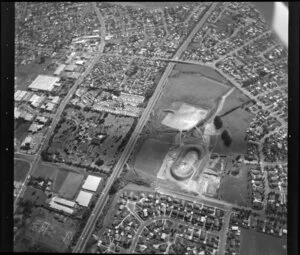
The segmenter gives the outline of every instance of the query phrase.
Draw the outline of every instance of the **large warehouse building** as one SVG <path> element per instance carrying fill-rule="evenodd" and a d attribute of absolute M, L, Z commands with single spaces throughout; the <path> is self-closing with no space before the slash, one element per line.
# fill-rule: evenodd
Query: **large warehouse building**
<path fill-rule="evenodd" d="M 50 91 L 52 91 L 54 87 L 55 86 L 59 86 L 58 81 L 61 79 L 58 77 L 51 76 L 45 75 L 38 75 L 36 79 L 29 85 L 29 88 L 33 90 Z"/>
<path fill-rule="evenodd" d="M 85 207 L 89 207 L 88 206 L 93 195 L 93 193 L 88 192 L 81 190 L 77 197 L 76 202 L 80 205 Z"/>
<path fill-rule="evenodd" d="M 100 177 L 95 176 L 91 175 L 89 175 L 85 181 L 85 182 L 82 187 L 82 189 L 83 189 L 95 192 L 97 189 L 99 185 L 102 178 Z"/>

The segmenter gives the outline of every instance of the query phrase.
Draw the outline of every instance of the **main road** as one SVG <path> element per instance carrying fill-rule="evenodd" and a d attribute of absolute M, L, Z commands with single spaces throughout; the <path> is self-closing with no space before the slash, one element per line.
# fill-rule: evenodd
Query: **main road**
<path fill-rule="evenodd" d="M 100 216 L 103 209 L 105 205 L 104 201 L 105 202 L 108 196 L 108 192 L 110 189 L 115 179 L 121 172 L 125 163 L 126 163 L 135 145 L 144 126 L 148 120 L 150 114 L 157 101 L 160 96 L 164 84 L 174 67 L 175 63 L 169 63 L 156 88 L 156 89 L 143 113 L 124 150 L 113 170 L 111 175 L 107 181 L 106 185 L 95 206 L 88 220 L 76 245 L 73 250 L 74 253 L 83 253 L 85 246 L 91 235 L 98 218 Z M 194 36 L 204 23 L 211 13 L 214 10 L 218 3 L 213 3 L 211 6 L 199 22 L 194 28 L 180 47 L 174 56 L 174 58 L 179 57 L 186 48 Z"/>
<path fill-rule="evenodd" d="M 56 127 L 60 119 L 62 113 L 64 109 L 73 95 L 76 90 L 78 86 L 90 72 L 94 66 L 99 60 L 103 51 L 105 43 L 104 40 L 105 34 L 105 26 L 101 25 L 101 33 L 103 33 L 103 29 L 104 30 L 104 34 L 102 34 L 101 39 L 101 42 L 99 46 L 99 51 L 91 63 L 90 63 L 85 71 L 74 84 L 66 96 L 62 101 L 57 110 L 57 111 L 47 132 L 45 138 L 36 154 L 34 155 L 32 160 L 30 170 L 29 170 L 20 190 L 14 201 L 14 212 L 15 212 L 19 198 L 23 196 L 27 185 L 28 179 L 28 178 L 35 170 L 40 160 L 40 156 L 41 152 L 48 143 L 48 142 Z"/>

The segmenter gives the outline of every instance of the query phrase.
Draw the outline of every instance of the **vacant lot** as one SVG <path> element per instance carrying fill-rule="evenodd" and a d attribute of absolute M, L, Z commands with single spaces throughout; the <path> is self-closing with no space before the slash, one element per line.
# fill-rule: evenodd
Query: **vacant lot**
<path fill-rule="evenodd" d="M 257 232 L 244 229 L 242 229 L 241 232 L 241 239 L 240 254 L 247 255 L 286 255 L 287 253 L 287 241 L 284 239 L 273 237 L 273 236 L 262 233 Z"/>
<path fill-rule="evenodd" d="M 15 159 L 14 162 L 14 180 L 19 182 L 23 182 L 25 179 L 28 172 L 30 168 L 30 164 L 26 161 L 21 160 L 17 159 Z"/>
<path fill-rule="evenodd" d="M 219 197 L 224 200 L 241 206 L 249 206 L 247 202 L 248 191 L 247 188 L 247 167 L 243 167 L 240 171 L 239 175 L 236 176 L 226 175 L 221 179 L 221 182 L 219 192 Z M 225 171 L 227 171 L 226 168 Z"/>
<path fill-rule="evenodd" d="M 58 193 L 59 193 L 59 195 L 67 199 L 68 199 L 72 200 L 79 189 L 81 187 L 83 179 L 84 179 L 84 175 L 79 174 L 71 172 L 70 172 L 65 180 L 62 185 Z"/>
<path fill-rule="evenodd" d="M 135 162 L 134 163 L 134 167 L 137 171 L 141 171 L 155 177 L 161 166 L 165 156 L 168 151 L 170 147 L 170 144 L 166 142 L 163 142 L 152 138 L 150 139 L 145 140 L 136 156 Z"/>

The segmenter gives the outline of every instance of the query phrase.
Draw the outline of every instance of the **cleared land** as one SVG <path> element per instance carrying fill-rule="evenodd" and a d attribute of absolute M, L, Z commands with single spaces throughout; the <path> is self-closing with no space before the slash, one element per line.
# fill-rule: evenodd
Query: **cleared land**
<path fill-rule="evenodd" d="M 138 153 L 137 153 L 134 165 L 135 170 L 144 172 L 145 173 L 152 176 L 156 176 L 161 166 L 165 156 L 168 151 L 170 147 L 169 143 L 158 140 L 151 138 L 144 141 Z"/>
<path fill-rule="evenodd" d="M 152 124 L 154 129 L 158 128 L 165 129 L 161 124 L 162 119 L 168 114 L 164 111 L 170 108 L 174 102 L 180 102 L 188 104 L 193 106 L 210 110 L 216 108 L 218 102 L 223 94 L 225 94 L 230 88 L 222 83 L 206 78 L 200 73 L 204 70 L 199 70 L 199 68 L 194 65 L 187 65 L 181 64 L 175 66 L 175 70 L 173 70 L 172 74 L 169 79 L 163 90 L 161 98 L 158 101 L 154 109 L 154 117 L 151 124 Z"/>
<path fill-rule="evenodd" d="M 58 193 L 59 193 L 59 195 L 67 199 L 71 199 L 72 200 L 82 184 L 83 178 L 84 180 L 84 175 L 79 174 L 71 172 L 70 172 L 65 180 L 62 185 Z"/>
<path fill-rule="evenodd" d="M 287 242 L 285 239 L 273 237 L 273 236 L 257 232 L 244 229 L 242 229 L 241 232 L 241 241 L 240 254 L 247 255 L 286 255 L 287 253 Z"/>
<path fill-rule="evenodd" d="M 199 109 L 192 106 L 184 103 L 185 104 L 181 104 L 181 106 L 178 110 L 173 113 L 168 113 L 166 117 L 163 119 L 162 124 L 163 124 L 169 127 L 179 130 L 188 130 L 194 127 L 197 123 L 205 118 L 207 114 L 207 110 Z"/>
<path fill-rule="evenodd" d="M 26 161 L 20 160 L 15 159 L 14 162 L 14 180 L 19 182 L 23 182 L 25 179 L 28 172 L 30 168 L 30 164 Z"/>
<path fill-rule="evenodd" d="M 219 192 L 219 197 L 223 200 L 242 206 L 250 206 L 247 202 L 248 191 L 247 186 L 247 167 L 243 167 L 240 171 L 239 175 L 235 176 L 227 175 L 225 175 L 221 181 Z M 226 168 L 228 167 L 227 165 Z"/>

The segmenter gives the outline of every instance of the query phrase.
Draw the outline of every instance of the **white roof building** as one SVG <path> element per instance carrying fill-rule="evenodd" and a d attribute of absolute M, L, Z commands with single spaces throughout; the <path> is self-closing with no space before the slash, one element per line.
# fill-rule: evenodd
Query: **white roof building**
<path fill-rule="evenodd" d="M 102 179 L 101 177 L 93 176 L 94 175 L 89 175 L 85 181 L 85 182 L 82 187 L 82 189 L 85 189 L 91 191 L 96 191 L 98 187 L 100 182 Z"/>
<path fill-rule="evenodd" d="M 93 193 L 88 192 L 81 190 L 78 196 L 77 197 L 76 202 L 80 205 L 86 207 L 88 206 L 93 195 Z"/>
<path fill-rule="evenodd" d="M 60 80 L 60 79 L 61 78 L 52 76 L 44 75 L 38 75 L 36 79 L 29 85 L 29 88 L 34 90 L 51 91 L 53 90 L 54 86 L 54 84 Z"/>
<path fill-rule="evenodd" d="M 58 75 L 62 72 L 65 67 L 65 65 L 64 64 L 60 64 L 57 68 L 54 73 L 54 75 Z"/>
<path fill-rule="evenodd" d="M 65 205 L 63 206 L 73 207 L 75 206 L 75 202 L 69 200 L 63 199 L 65 198 L 53 197 L 52 201 L 53 201 L 60 204 Z"/>
<path fill-rule="evenodd" d="M 73 214 L 74 210 L 66 206 L 65 206 L 55 203 L 52 199 L 49 204 L 50 207 L 58 210 L 63 211 L 70 214 Z"/>

